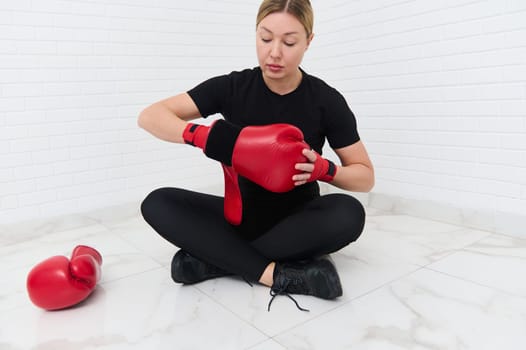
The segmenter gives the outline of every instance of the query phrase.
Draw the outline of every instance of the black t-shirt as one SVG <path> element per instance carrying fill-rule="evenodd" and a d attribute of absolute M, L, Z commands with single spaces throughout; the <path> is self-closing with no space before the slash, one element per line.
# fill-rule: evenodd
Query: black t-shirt
<path fill-rule="evenodd" d="M 188 91 L 203 117 L 219 113 L 228 121 L 240 127 L 278 123 L 292 124 L 302 130 L 306 142 L 320 154 L 326 139 L 334 150 L 335 149 L 351 145 L 360 140 L 354 115 L 342 95 L 323 81 L 302 71 L 302 81 L 294 91 L 282 96 L 271 91 L 264 82 L 261 69 L 258 67 L 211 78 Z M 255 221 L 261 210 L 272 211 L 288 211 L 305 201 L 319 194 L 319 188 L 316 182 L 301 186 L 287 193 L 278 194 L 270 192 L 240 176 L 239 181 L 244 204 L 243 222 L 249 217 Z"/>
<path fill-rule="evenodd" d="M 359 141 L 355 117 L 341 94 L 321 80 L 302 71 L 302 80 L 297 89 L 287 95 L 279 95 L 271 91 L 266 85 L 263 79 L 261 69 L 257 67 L 212 78 L 187 91 L 196 104 L 202 116 L 206 117 L 218 113 L 222 114 L 225 120 L 242 127 L 250 125 L 264 125 L 276 123 L 287 123 L 297 126 L 304 134 L 305 141 L 320 154 L 326 138 L 333 149 L 347 146 Z"/>

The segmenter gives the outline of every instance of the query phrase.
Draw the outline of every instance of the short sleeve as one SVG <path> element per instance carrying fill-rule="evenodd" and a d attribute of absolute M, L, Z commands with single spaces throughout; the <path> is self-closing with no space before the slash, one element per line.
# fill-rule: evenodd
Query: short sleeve
<path fill-rule="evenodd" d="M 345 99 L 337 90 L 330 88 L 328 92 L 327 101 L 327 106 L 325 109 L 324 123 L 325 133 L 328 141 L 331 148 L 336 149 L 348 146 L 360 141 L 360 137 L 357 128 L 356 118 L 347 103 Z"/>
<path fill-rule="evenodd" d="M 221 113 L 225 110 L 228 99 L 227 97 L 229 92 L 230 80 L 229 75 L 223 75 L 221 76 L 213 77 L 199 84 L 187 92 L 198 108 L 201 116 L 205 118 L 216 113 Z"/>

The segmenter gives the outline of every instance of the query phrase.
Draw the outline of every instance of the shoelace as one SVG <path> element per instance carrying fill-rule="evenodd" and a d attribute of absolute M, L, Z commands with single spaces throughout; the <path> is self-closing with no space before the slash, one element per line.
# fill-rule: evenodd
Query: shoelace
<path fill-rule="evenodd" d="M 243 276 L 241 276 L 244 281 L 251 287 L 253 287 L 253 285 L 249 280 L 247 277 Z"/>
<path fill-rule="evenodd" d="M 311 311 L 309 310 L 301 307 L 298 303 L 290 294 L 286 292 L 286 289 L 291 282 L 291 280 L 286 278 L 285 283 L 282 284 L 275 290 L 271 288 L 270 292 L 271 298 L 268 305 L 268 312 L 270 312 L 270 307 L 276 296 L 281 295 L 287 296 L 287 297 L 293 301 L 298 309 L 302 311 L 309 312 Z"/>

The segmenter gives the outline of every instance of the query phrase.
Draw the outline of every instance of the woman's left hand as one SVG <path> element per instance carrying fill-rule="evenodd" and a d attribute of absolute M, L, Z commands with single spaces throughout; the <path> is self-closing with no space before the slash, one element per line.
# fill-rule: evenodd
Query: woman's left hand
<path fill-rule="evenodd" d="M 303 171 L 303 173 L 295 175 L 292 178 L 296 187 L 307 183 L 310 178 L 315 167 L 314 163 L 316 162 L 317 156 L 313 150 L 305 149 L 302 152 L 309 162 L 307 163 L 297 163 L 294 168 L 297 170 Z"/>
<path fill-rule="evenodd" d="M 308 182 L 319 180 L 327 182 L 332 181 L 336 172 L 337 168 L 334 163 L 324 158 L 319 154 L 313 150 L 304 149 L 302 152 L 309 162 L 307 163 L 296 163 L 295 169 L 302 171 L 304 172 L 293 176 L 293 180 L 296 186 L 300 186 Z"/>

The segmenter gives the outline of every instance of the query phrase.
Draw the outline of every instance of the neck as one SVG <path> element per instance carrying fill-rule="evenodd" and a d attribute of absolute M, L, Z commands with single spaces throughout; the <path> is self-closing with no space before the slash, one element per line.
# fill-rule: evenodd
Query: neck
<path fill-rule="evenodd" d="M 300 84 L 302 80 L 302 73 L 298 67 L 296 72 L 293 76 L 289 77 L 285 77 L 281 79 L 275 79 L 269 78 L 263 74 L 263 78 L 265 83 L 270 90 L 275 93 L 280 95 L 284 95 L 293 92 Z"/>

